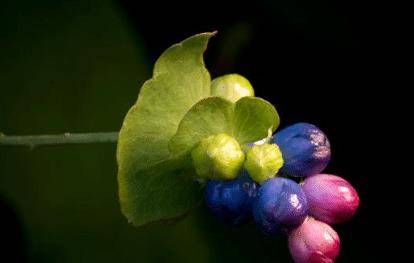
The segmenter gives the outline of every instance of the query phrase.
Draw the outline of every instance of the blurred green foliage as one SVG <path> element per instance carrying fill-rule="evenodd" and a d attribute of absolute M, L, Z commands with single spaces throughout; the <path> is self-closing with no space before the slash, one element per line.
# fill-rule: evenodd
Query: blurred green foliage
<path fill-rule="evenodd" d="M 12 206 L 19 219 L 26 243 L 19 249 L 20 253 L 27 253 L 30 262 L 251 262 L 289 262 L 289 257 L 284 238 L 273 240 L 265 238 L 251 225 L 241 229 L 232 229 L 215 220 L 203 206 L 175 225 L 154 225 L 138 229 L 131 226 L 121 214 L 117 194 L 115 145 L 81 145 L 32 149 L 0 147 L 0 199 Z M 150 75 L 153 62 L 146 57 L 145 46 L 137 33 L 132 30 L 121 9 L 111 1 L 83 1 L 43 0 L 39 1 L 5 1 L 0 10 L 0 131 L 6 134 L 27 134 L 77 132 L 115 131 L 119 129 L 125 114 L 136 99 L 140 86 Z"/>

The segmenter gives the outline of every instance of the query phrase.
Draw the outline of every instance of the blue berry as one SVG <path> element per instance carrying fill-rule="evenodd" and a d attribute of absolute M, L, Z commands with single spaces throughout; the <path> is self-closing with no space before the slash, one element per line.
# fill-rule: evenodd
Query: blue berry
<path fill-rule="evenodd" d="M 215 216 L 230 224 L 239 225 L 247 221 L 251 214 L 251 207 L 252 201 L 256 194 L 257 190 L 257 185 L 248 175 L 243 169 L 239 176 L 233 180 L 212 180 L 208 181 L 205 190 L 205 200 L 207 205 Z"/>
<path fill-rule="evenodd" d="M 272 139 L 272 142 L 277 144 L 281 150 L 284 161 L 284 164 L 280 171 L 284 174 L 300 177 L 305 177 L 319 173 L 326 168 L 331 156 L 330 144 L 325 134 L 315 126 L 307 123 L 298 123 L 288 127 L 275 134 Z"/>
<path fill-rule="evenodd" d="M 253 215 L 256 222 L 265 234 L 273 235 L 285 232 L 299 226 L 307 216 L 308 206 L 306 198 L 300 186 L 295 182 L 289 179 L 277 177 L 268 180 L 263 183 L 259 189 L 256 197 L 253 203 Z"/>

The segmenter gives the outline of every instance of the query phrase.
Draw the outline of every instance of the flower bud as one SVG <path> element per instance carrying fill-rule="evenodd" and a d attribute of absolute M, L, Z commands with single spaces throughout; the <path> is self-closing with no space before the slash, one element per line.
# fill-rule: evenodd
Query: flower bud
<path fill-rule="evenodd" d="M 234 179 L 237 175 L 243 164 L 245 156 L 238 142 L 229 135 L 223 133 L 221 134 L 213 135 L 201 140 L 199 144 L 192 150 L 191 154 L 193 162 L 197 175 L 202 178 L 220 180 L 227 180 Z"/>
<path fill-rule="evenodd" d="M 343 222 L 351 218 L 355 213 L 359 205 L 359 197 L 357 192 L 348 181 L 342 178 L 337 176 L 326 174 L 319 174 L 306 178 L 302 185 L 302 188 L 307 198 L 309 206 L 309 213 L 317 219 L 330 224 L 335 224 Z"/>
<path fill-rule="evenodd" d="M 241 98 L 247 96 L 254 96 L 254 91 L 252 86 L 248 80 L 242 76 L 237 74 L 228 74 L 214 79 L 211 84 L 211 92 L 212 96 L 222 97 L 230 101 L 235 102 Z"/>
<path fill-rule="evenodd" d="M 273 144 L 262 144 L 260 145 L 255 145 L 249 149 L 246 156 L 246 160 L 244 166 L 247 171 L 254 181 L 261 183 L 266 180 L 275 177 L 277 173 L 283 164 L 283 160 L 282 155 L 277 145 Z"/>
<path fill-rule="evenodd" d="M 295 263 L 333 263 L 340 252 L 340 240 L 338 234 L 328 225 L 311 217 L 307 217 L 301 226 L 290 232 L 288 240 L 290 252 Z"/>
<path fill-rule="evenodd" d="M 331 155 L 330 144 L 325 134 L 314 125 L 306 123 L 298 123 L 283 129 L 275 134 L 272 141 L 278 145 L 283 155 L 284 161 L 284 165 L 281 170 L 282 173 L 292 176 L 305 177 L 320 173 L 328 165 Z"/>

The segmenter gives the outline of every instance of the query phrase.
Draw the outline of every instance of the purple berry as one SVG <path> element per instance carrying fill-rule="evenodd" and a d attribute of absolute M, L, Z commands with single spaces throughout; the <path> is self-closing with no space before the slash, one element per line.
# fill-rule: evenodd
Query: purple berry
<path fill-rule="evenodd" d="M 233 180 L 212 180 L 208 181 L 205 190 L 205 200 L 207 205 L 215 216 L 228 223 L 235 225 L 239 225 L 247 221 L 251 214 L 251 209 L 252 201 L 256 194 L 257 188 L 257 184 L 248 176 L 247 172 L 243 170 L 237 178 Z"/>
<path fill-rule="evenodd" d="M 338 234 L 328 225 L 311 217 L 307 217 L 301 226 L 290 232 L 288 240 L 290 253 L 296 263 L 333 263 L 339 254 L 340 250 L 340 240 Z"/>
<path fill-rule="evenodd" d="M 259 189 L 256 197 L 253 203 L 253 215 L 256 222 L 265 234 L 274 235 L 296 227 L 300 225 L 306 217 L 308 208 L 307 201 L 301 187 L 295 182 L 289 179 L 277 177 L 268 180 L 263 183 Z"/>
<path fill-rule="evenodd" d="M 284 165 L 281 169 L 281 172 L 292 176 L 305 177 L 319 173 L 324 169 L 325 169 L 330 159 L 331 154 L 329 141 L 324 133 L 314 125 L 306 123 L 297 123 L 282 130 L 274 135 L 272 141 L 278 145 L 282 153 L 284 161 Z"/>
<path fill-rule="evenodd" d="M 359 205 L 360 200 L 357 192 L 348 181 L 342 178 L 334 175 L 324 174 L 319 174 L 307 178 L 302 185 L 302 188 L 307 198 L 309 206 L 309 213 L 317 219 L 330 224 L 337 224 L 349 220 L 355 213 Z"/>

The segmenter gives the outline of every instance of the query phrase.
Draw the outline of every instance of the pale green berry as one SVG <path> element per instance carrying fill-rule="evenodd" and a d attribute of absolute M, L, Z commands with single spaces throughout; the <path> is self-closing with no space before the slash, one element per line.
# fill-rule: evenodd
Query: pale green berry
<path fill-rule="evenodd" d="M 221 134 L 213 135 L 201 140 L 199 144 L 192 150 L 191 155 L 197 175 L 201 178 L 221 180 L 229 180 L 235 178 L 243 165 L 245 155 L 237 141 L 229 135 L 223 133 Z"/>
<path fill-rule="evenodd" d="M 276 175 L 279 170 L 283 165 L 283 161 L 282 154 L 279 148 L 276 144 L 262 144 L 260 145 L 255 145 L 249 149 L 246 156 L 246 160 L 244 166 L 247 171 L 254 181 L 261 183 L 276 176 Z"/>
<path fill-rule="evenodd" d="M 211 84 L 211 88 L 212 96 L 216 96 L 224 98 L 233 102 L 235 102 L 241 98 L 247 96 L 254 96 L 254 90 L 252 86 L 248 80 L 244 77 L 238 74 L 228 74 L 214 79 Z"/>

